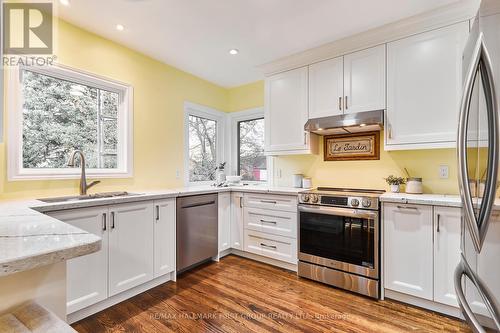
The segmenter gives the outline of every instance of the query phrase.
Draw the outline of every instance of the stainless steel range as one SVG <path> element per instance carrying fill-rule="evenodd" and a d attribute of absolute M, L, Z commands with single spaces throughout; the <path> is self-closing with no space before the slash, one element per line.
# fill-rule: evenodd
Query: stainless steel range
<path fill-rule="evenodd" d="M 314 190 L 302 192 L 299 196 L 299 254 L 298 275 L 371 297 L 379 299 L 380 291 L 380 206 L 379 197 L 384 191 L 377 190 L 329 188 L 321 187 Z"/>

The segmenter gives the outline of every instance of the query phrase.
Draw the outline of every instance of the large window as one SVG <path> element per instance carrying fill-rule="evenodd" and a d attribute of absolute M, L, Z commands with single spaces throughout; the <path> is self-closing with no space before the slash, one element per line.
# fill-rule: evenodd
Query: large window
<path fill-rule="evenodd" d="M 213 184 L 216 179 L 216 168 L 220 162 L 224 162 L 224 136 L 225 114 L 219 111 L 193 103 L 185 102 L 185 157 L 186 179 L 186 184 Z"/>
<path fill-rule="evenodd" d="M 267 181 L 267 160 L 264 154 L 264 118 L 240 121 L 237 123 L 238 141 L 238 174 L 242 176 L 242 180 L 247 181 Z"/>
<path fill-rule="evenodd" d="M 12 159 L 9 171 L 11 178 L 42 178 L 47 177 L 58 178 L 78 174 L 79 170 L 67 168 L 67 161 L 72 151 L 80 150 L 84 153 L 89 174 L 99 176 L 127 176 L 131 174 L 131 145 L 129 141 L 131 134 L 131 125 L 129 117 L 129 87 L 61 67 L 47 68 L 19 68 L 16 74 L 16 81 L 12 80 L 10 88 L 17 90 L 17 94 L 20 98 L 13 111 L 12 130 L 13 140 L 18 143 L 17 147 L 12 146 Z"/>

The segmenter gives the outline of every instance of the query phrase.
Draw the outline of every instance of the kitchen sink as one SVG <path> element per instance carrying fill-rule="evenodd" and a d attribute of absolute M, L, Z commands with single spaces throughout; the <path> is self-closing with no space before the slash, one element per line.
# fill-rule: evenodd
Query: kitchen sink
<path fill-rule="evenodd" d="M 121 192 L 105 192 L 86 195 L 72 196 L 57 197 L 51 198 L 47 198 L 37 199 L 40 201 L 47 203 L 69 202 L 76 201 L 89 200 L 96 199 L 109 198 L 120 197 L 124 197 L 140 195 L 140 193 L 132 193 L 123 191 Z"/>

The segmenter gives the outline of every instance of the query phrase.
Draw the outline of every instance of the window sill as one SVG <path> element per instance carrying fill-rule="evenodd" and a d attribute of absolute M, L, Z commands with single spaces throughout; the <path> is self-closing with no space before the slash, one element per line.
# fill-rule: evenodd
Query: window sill
<path fill-rule="evenodd" d="M 14 175 L 9 175 L 8 180 L 11 181 L 18 181 L 41 180 L 63 180 L 80 179 L 81 173 L 79 168 L 74 168 L 75 171 L 71 170 L 70 172 L 53 171 L 40 173 L 39 171 L 24 171 Z M 97 178 L 101 179 L 126 178 L 133 178 L 133 172 L 121 171 L 110 172 L 108 171 L 96 171 L 86 170 L 86 178 Z"/>

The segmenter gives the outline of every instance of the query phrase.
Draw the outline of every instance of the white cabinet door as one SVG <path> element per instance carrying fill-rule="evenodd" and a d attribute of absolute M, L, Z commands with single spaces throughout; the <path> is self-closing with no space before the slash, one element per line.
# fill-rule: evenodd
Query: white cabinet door
<path fill-rule="evenodd" d="M 271 154 L 288 154 L 307 153 L 310 149 L 310 135 L 304 131 L 304 126 L 308 119 L 308 67 L 303 67 L 297 69 L 274 75 L 266 78 L 265 87 L 265 129 L 266 153 Z"/>
<path fill-rule="evenodd" d="M 479 255 L 475 254 L 474 249 L 470 240 L 466 244 L 467 257 L 469 265 L 476 270 L 477 275 L 481 278 L 490 291 L 492 296 L 496 297 L 496 303 L 500 302 L 500 265 L 498 264 L 500 256 L 500 211 L 493 211 L 491 221 L 483 247 Z M 489 317 L 490 316 L 483 301 L 470 281 L 466 280 L 466 290 L 467 298 L 471 304 L 472 310 L 477 313 Z"/>
<path fill-rule="evenodd" d="M 175 270 L 175 263 L 176 257 L 175 253 L 176 249 L 176 205 L 175 198 L 160 200 L 154 202 L 155 212 L 154 235 L 154 276 L 155 278 L 171 272 Z"/>
<path fill-rule="evenodd" d="M 67 313 L 69 314 L 104 300 L 108 297 L 108 236 L 106 222 L 108 207 L 97 207 L 48 213 L 48 215 L 72 225 L 102 238 L 101 250 L 97 252 L 84 256 L 68 260 L 67 265 Z"/>
<path fill-rule="evenodd" d="M 468 34 L 468 25 L 466 21 L 457 24 L 419 34 L 393 42 L 387 44 L 387 118 L 385 123 L 386 149 L 400 149 L 413 147 L 420 148 L 454 147 L 458 122 L 458 113 L 462 83 L 462 54 Z"/>
<path fill-rule="evenodd" d="M 109 294 L 112 296 L 131 288 L 146 282 L 153 278 L 153 244 L 154 240 L 153 229 L 154 220 L 153 215 L 153 203 L 149 202 L 141 203 L 132 203 L 110 206 L 109 251 Z"/>
<path fill-rule="evenodd" d="M 229 249 L 231 246 L 230 242 L 231 236 L 231 195 L 228 191 L 224 193 L 219 193 L 218 196 L 218 244 L 219 252 Z"/>
<path fill-rule="evenodd" d="M 237 192 L 235 193 L 231 193 L 231 220 L 230 224 L 231 238 L 231 247 L 239 250 L 243 250 L 243 193 Z"/>
<path fill-rule="evenodd" d="M 343 82 L 344 78 L 343 61 L 343 57 L 336 58 L 320 62 L 309 66 L 309 119 L 331 116 L 343 113 L 343 99 L 344 93 Z"/>
<path fill-rule="evenodd" d="M 434 207 L 434 272 L 434 301 L 457 307 L 458 305 L 455 292 L 454 283 L 454 271 L 459 263 L 461 255 L 461 209 L 450 207 Z"/>
<path fill-rule="evenodd" d="M 371 48 L 350 54 L 344 56 L 344 113 L 380 110 L 386 109 L 386 61 L 385 44 Z"/>
<path fill-rule="evenodd" d="M 433 299 L 433 238 L 432 207 L 420 205 L 384 204 L 383 212 L 384 220 L 384 254 L 385 288 L 399 292 L 431 300 Z"/>

